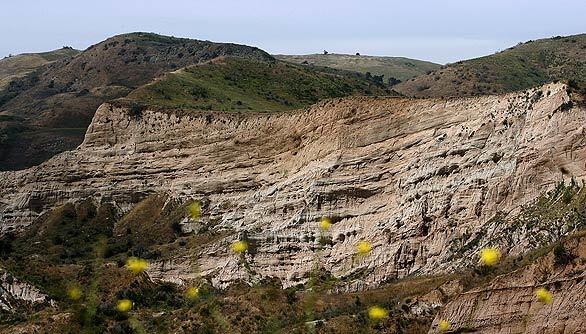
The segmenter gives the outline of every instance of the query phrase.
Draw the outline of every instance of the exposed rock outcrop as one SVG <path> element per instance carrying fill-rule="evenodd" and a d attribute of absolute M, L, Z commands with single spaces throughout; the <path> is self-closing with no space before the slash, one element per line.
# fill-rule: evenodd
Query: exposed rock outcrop
<path fill-rule="evenodd" d="M 416 100 L 397 98 L 353 98 L 325 101 L 305 110 L 285 113 L 253 114 L 203 112 L 186 113 L 146 110 L 137 113 L 105 103 L 98 109 L 82 145 L 75 151 L 65 152 L 39 166 L 24 171 L 0 173 L 0 231 L 15 230 L 30 223 L 40 213 L 63 202 L 91 197 L 103 201 L 115 201 L 119 207 L 127 209 L 148 193 L 165 193 L 178 200 L 200 199 L 204 205 L 201 223 L 228 236 L 206 246 L 198 257 L 200 272 L 216 286 L 223 287 L 238 279 L 251 279 L 250 275 L 279 277 L 287 286 L 305 282 L 313 266 L 315 252 L 321 245 L 317 222 L 321 216 L 332 217 L 335 223 L 329 232 L 331 239 L 320 252 L 325 270 L 348 281 L 347 290 L 365 289 L 407 275 L 446 272 L 476 261 L 471 255 L 491 239 L 477 234 L 498 235 L 506 228 L 491 220 L 497 213 L 507 216 L 564 180 L 586 178 L 586 109 L 576 106 L 568 108 L 569 97 L 564 84 L 552 84 L 520 93 L 449 100 Z M 179 282 L 196 276 L 192 269 L 197 256 L 171 258 L 153 265 L 149 273 L 155 278 Z M 227 245 L 244 235 L 255 243 L 255 250 L 246 256 L 251 270 L 244 269 Z M 525 229 L 499 246 L 515 255 L 539 246 L 528 242 L 531 229 Z M 373 243 L 372 254 L 364 259 L 354 257 L 356 243 L 363 239 Z M 563 234 L 571 232 L 574 227 L 564 227 Z"/>
<path fill-rule="evenodd" d="M 485 286 L 463 293 L 445 306 L 437 315 L 429 333 L 436 333 L 440 320 L 446 320 L 450 323 L 452 332 L 468 331 L 478 333 L 583 333 L 586 329 L 586 284 L 584 271 L 586 267 L 586 235 L 582 235 L 571 239 L 561 246 L 564 251 L 571 255 L 564 264 L 556 260 L 556 253 L 552 251 L 528 266 L 512 273 L 500 276 Z M 534 295 L 537 288 L 547 288 L 553 295 L 553 301 L 550 305 L 540 302 Z"/>
<path fill-rule="evenodd" d="M 25 304 L 32 305 L 36 304 L 53 305 L 53 301 L 45 294 L 35 287 L 25 282 L 20 281 L 4 270 L 0 268 L 0 311 L 13 311 L 20 305 Z"/>

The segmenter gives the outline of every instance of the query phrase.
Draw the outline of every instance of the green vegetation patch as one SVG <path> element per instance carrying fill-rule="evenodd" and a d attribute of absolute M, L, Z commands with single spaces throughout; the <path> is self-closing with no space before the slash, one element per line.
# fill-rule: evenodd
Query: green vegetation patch
<path fill-rule="evenodd" d="M 225 111 L 256 111 L 260 112 L 298 109 L 314 103 L 322 99 L 355 95 L 381 95 L 390 93 L 383 87 L 367 80 L 365 76 L 355 73 L 337 71 L 321 68 L 307 68 L 282 62 L 266 62 L 235 58 L 224 58 L 204 64 L 190 67 L 170 73 L 152 83 L 142 87 L 133 92 L 124 100 L 168 108 Z"/>
<path fill-rule="evenodd" d="M 72 48 L 68 46 L 64 46 L 64 47 L 60 49 L 47 52 L 39 53 L 38 55 L 48 61 L 55 61 L 61 59 L 75 56 L 81 52 L 81 51 Z"/>

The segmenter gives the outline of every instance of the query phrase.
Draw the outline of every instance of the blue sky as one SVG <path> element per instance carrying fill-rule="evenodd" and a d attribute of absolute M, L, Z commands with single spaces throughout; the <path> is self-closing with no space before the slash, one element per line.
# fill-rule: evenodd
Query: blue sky
<path fill-rule="evenodd" d="M 19 53 L 51 50 L 66 45 L 83 49 L 115 34 L 137 31 L 157 32 L 161 34 L 224 42 L 233 42 L 257 46 L 271 53 L 300 54 L 320 52 L 325 49 L 331 52 L 411 57 L 443 63 L 490 54 L 523 41 L 559 35 L 586 33 L 586 0 L 418 0 L 397 1 L 393 0 L 332 1 L 328 0 L 271 0 L 168 0 L 164 1 L 112 0 L 89 1 L 77 0 L 7 0 L 0 4 L 0 56 Z"/>

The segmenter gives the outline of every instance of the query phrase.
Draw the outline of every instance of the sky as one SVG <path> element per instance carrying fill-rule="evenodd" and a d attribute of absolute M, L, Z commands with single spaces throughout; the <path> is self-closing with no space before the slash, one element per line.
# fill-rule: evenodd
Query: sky
<path fill-rule="evenodd" d="M 221 42 L 230 42 L 256 46 L 273 54 L 297 54 L 320 53 L 324 50 L 334 53 L 360 53 L 364 55 L 401 56 L 444 63 L 491 54 L 524 41 L 560 35 L 586 33 L 586 0 L 364 0 L 358 1 L 334 0 L 157 0 L 101 0 L 97 1 L 77 0 L 0 0 L 0 58 L 10 54 L 52 50 L 66 45 L 82 50 L 116 34 L 139 31 Z"/>

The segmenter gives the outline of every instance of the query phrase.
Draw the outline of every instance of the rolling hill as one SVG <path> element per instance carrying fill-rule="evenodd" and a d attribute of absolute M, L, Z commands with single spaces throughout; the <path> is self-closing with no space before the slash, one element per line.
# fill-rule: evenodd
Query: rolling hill
<path fill-rule="evenodd" d="M 478 58 L 459 62 L 445 66 L 430 73 L 422 75 L 392 87 L 402 94 L 418 97 L 465 96 L 500 93 L 520 90 L 557 80 L 565 80 L 570 81 L 579 86 L 584 86 L 586 82 L 586 34 L 552 38 L 526 42 L 493 55 Z"/>
<path fill-rule="evenodd" d="M 272 57 L 260 49 L 241 45 L 217 43 L 169 37 L 146 33 L 133 33 L 113 37 L 89 48 L 74 58 L 64 59 L 40 69 L 20 80 L 14 81 L 0 94 L 0 112 L 5 115 L 17 116 L 26 119 L 31 125 L 54 128 L 77 127 L 85 127 L 89 124 L 96 108 L 105 101 L 124 96 L 134 89 L 147 83 L 164 73 L 212 59 L 219 56 L 228 55 L 268 61 L 273 61 Z"/>
<path fill-rule="evenodd" d="M 240 45 L 170 37 L 149 33 L 131 33 L 115 36 L 90 47 L 76 56 L 64 58 L 37 68 L 23 77 L 10 82 L 0 93 L 0 170 L 21 169 L 37 164 L 63 151 L 73 149 L 81 143 L 97 107 L 104 102 L 125 96 L 136 88 L 167 72 L 225 55 L 268 61 L 274 60 L 269 54 L 257 48 Z"/>
<path fill-rule="evenodd" d="M 77 55 L 80 51 L 65 46 L 64 48 L 52 51 L 39 53 L 29 53 L 6 57 L 0 61 L 0 90 L 7 86 L 11 81 L 24 76 L 36 69 L 42 66 L 55 61 Z"/>
<path fill-rule="evenodd" d="M 271 62 L 263 62 L 233 57 L 222 57 L 203 64 L 196 65 L 169 73 L 151 83 L 139 88 L 120 100 L 152 106 L 177 109 L 227 111 L 251 111 L 260 112 L 298 109 L 317 102 L 321 99 L 354 95 L 389 95 L 391 91 L 366 79 L 363 74 L 333 70 L 325 68 L 307 68 L 302 66 L 279 61 Z"/>
<path fill-rule="evenodd" d="M 228 74 L 238 78 L 242 91 L 226 90 L 217 98 L 245 102 L 257 99 L 251 108 L 262 108 L 265 104 L 273 111 L 277 106 L 287 109 L 305 106 L 325 97 L 337 97 L 356 92 L 369 93 L 375 85 L 364 76 L 328 69 L 311 69 L 292 65 L 276 64 L 277 60 L 262 50 L 248 46 L 170 37 L 149 33 L 132 33 L 112 37 L 72 57 L 68 57 L 44 64 L 20 78 L 14 79 L 0 91 L 0 170 L 10 170 L 26 168 L 42 162 L 56 154 L 74 148 L 80 144 L 98 106 L 105 102 L 125 97 L 134 90 L 153 81 L 167 73 L 225 56 L 248 60 L 238 64 L 247 66 L 232 67 L 238 62 L 228 61 L 230 67 L 206 66 L 207 75 L 211 75 L 214 82 L 209 84 L 218 84 L 220 72 L 213 74 L 215 70 L 231 68 Z M 269 95 L 239 96 L 263 88 L 259 86 L 268 78 L 260 78 L 253 68 L 271 77 L 271 91 L 256 93 Z M 166 78 L 165 85 L 173 85 L 180 78 L 186 75 L 177 73 Z M 255 87 L 246 87 L 249 74 L 257 77 Z M 133 94 L 135 100 L 145 98 L 156 98 L 152 92 L 145 96 L 138 93 Z M 280 96 L 283 88 L 300 90 Z M 272 65 L 276 71 L 285 71 L 285 76 L 267 70 Z M 157 101 L 167 106 L 180 100 L 166 101 Z M 160 87 L 164 84 L 159 82 L 150 87 Z M 181 84 L 189 84 L 193 77 Z M 299 78 L 286 78 L 294 74 Z M 219 106 L 205 104 L 211 108 Z M 145 93 L 149 88 L 138 91 Z M 193 69 L 186 72 L 193 74 Z"/>
<path fill-rule="evenodd" d="M 439 68 L 441 65 L 430 62 L 401 57 L 388 57 L 338 54 L 312 54 L 308 55 L 276 55 L 275 58 L 294 63 L 319 66 L 325 66 L 338 69 L 353 71 L 363 73 L 369 72 L 373 75 L 384 75 L 383 79 L 386 84 L 390 78 L 394 78 L 403 81 Z"/>

